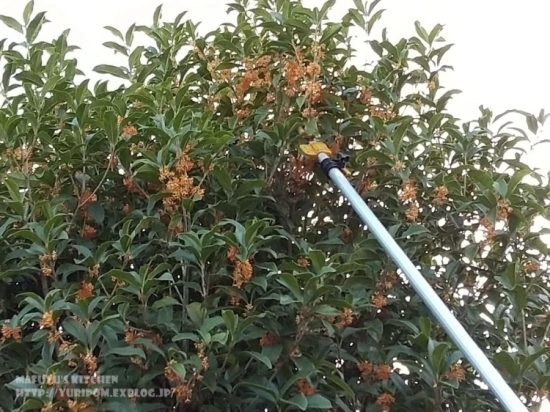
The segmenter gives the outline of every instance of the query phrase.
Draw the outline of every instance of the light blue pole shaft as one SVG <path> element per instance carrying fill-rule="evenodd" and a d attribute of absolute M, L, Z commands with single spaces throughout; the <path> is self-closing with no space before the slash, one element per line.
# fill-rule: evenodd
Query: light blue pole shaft
<path fill-rule="evenodd" d="M 500 374 L 448 308 L 435 292 L 381 223 L 338 168 L 334 168 L 329 171 L 329 178 L 341 191 L 351 204 L 353 208 L 367 227 L 377 239 L 385 250 L 404 273 L 412 286 L 422 299 L 433 315 L 444 328 L 464 355 L 476 369 L 490 389 L 499 400 L 508 412 L 529 412 L 518 396 L 514 393 Z M 329 158 L 326 154 L 318 154 L 319 163 Z"/>

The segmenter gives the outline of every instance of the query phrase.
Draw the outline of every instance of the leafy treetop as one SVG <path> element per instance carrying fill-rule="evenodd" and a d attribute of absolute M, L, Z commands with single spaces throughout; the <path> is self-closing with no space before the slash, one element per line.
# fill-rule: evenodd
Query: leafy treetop
<path fill-rule="evenodd" d="M 348 30 L 356 26 L 370 33 L 382 13 L 377 0 L 365 5 L 358 0 L 340 23 L 326 17 L 335 0 L 311 10 L 295 0 L 237 0 L 228 7 L 237 17 L 210 34 L 200 35 L 196 24 L 180 15 L 164 23 L 159 6 L 150 26 L 132 25 L 125 33 L 108 26 L 114 40 L 104 44 L 128 58 L 125 68 L 101 63 L 95 70 L 125 80 L 129 85 L 112 90 L 105 81 L 76 80 L 80 74 L 67 31 L 51 42 L 38 40 L 46 13 L 34 13 L 32 1 L 25 7 L 23 21 L 2 15 L 0 20 L 14 30 L 15 41 L 1 40 L 3 105 L 0 109 L 0 322 L 0 408 L 18 411 L 101 410 L 170 411 L 321 410 L 344 411 L 499 411 L 494 396 L 476 383 L 477 375 L 439 326 L 431 322 L 423 304 L 341 196 L 297 149 L 299 144 L 316 139 L 351 154 L 352 183 L 517 392 L 531 405 L 547 395 L 550 373 L 548 333 L 550 296 L 548 286 L 548 249 L 532 226 L 534 218 L 548 218 L 549 190 L 547 180 L 511 153 L 530 136 L 512 123 L 494 129 L 500 117 L 483 108 L 479 120 L 461 125 L 445 108 L 457 90 L 445 91 L 440 83 L 444 55 L 451 46 L 440 40 L 441 25 L 427 31 L 418 22 L 415 36 L 392 43 L 385 37 L 368 41 L 379 59 L 364 71 L 350 64 L 354 51 Z M 53 377 L 70 374 L 117 376 L 120 388 L 170 388 L 174 395 L 163 398 L 107 398 L 66 396 L 59 390 L 40 396 L 15 397 L 19 375 L 47 375 L 51 379 L 26 386 L 66 388 Z M 525 115 L 531 132 L 536 133 L 549 115 Z M 155 46 L 133 45 L 135 32 L 147 35 Z"/>

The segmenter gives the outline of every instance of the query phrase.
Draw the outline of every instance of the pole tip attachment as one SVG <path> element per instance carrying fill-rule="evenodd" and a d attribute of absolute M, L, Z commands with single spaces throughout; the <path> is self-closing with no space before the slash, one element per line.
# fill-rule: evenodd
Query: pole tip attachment
<path fill-rule="evenodd" d="M 306 156 L 312 157 L 316 157 L 322 153 L 326 154 L 326 155 L 331 157 L 332 153 L 330 149 L 325 143 L 321 142 L 310 142 L 312 143 L 300 145 L 300 151 Z"/>

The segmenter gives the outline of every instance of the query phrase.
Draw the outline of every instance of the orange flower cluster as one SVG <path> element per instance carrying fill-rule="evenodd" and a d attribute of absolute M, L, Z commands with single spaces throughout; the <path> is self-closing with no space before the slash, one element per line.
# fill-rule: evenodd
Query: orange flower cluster
<path fill-rule="evenodd" d="M 49 329 L 54 327 L 55 326 L 55 322 L 53 316 L 53 312 L 51 311 L 47 311 L 43 313 L 42 318 L 40 321 L 40 326 L 46 329 Z"/>
<path fill-rule="evenodd" d="M 384 271 L 381 277 L 381 279 L 376 285 L 376 287 L 377 291 L 384 292 L 394 287 L 395 283 L 397 283 L 398 277 L 397 273 L 396 272 L 388 271 Z"/>
<path fill-rule="evenodd" d="M 374 305 L 378 308 L 380 309 L 386 306 L 387 306 L 387 300 L 386 296 L 385 296 L 379 292 L 377 292 L 372 296 L 371 300 Z"/>
<path fill-rule="evenodd" d="M 39 256 L 39 262 L 42 275 L 46 277 L 51 277 L 53 273 L 55 265 L 55 263 L 57 259 L 57 255 L 55 251 L 54 251 L 50 254 L 46 254 Z"/>
<path fill-rule="evenodd" d="M 434 192 L 434 202 L 439 205 L 441 205 L 447 202 L 448 201 L 447 197 L 449 192 L 447 188 L 444 186 L 439 186 L 441 187 L 436 188 Z"/>
<path fill-rule="evenodd" d="M 79 203 L 78 207 L 83 210 L 86 210 L 89 203 L 93 203 L 97 201 L 97 195 L 89 190 L 84 190 L 86 191 L 83 191 L 79 198 Z"/>
<path fill-rule="evenodd" d="M 361 375 L 364 379 L 368 378 L 371 374 L 373 372 L 374 368 L 373 364 L 367 361 L 363 361 L 358 364 L 358 369 Z"/>
<path fill-rule="evenodd" d="M 364 105 L 370 106 L 372 97 L 372 91 L 367 88 L 365 88 L 361 90 L 358 100 Z"/>
<path fill-rule="evenodd" d="M 298 83 L 303 77 L 305 73 L 305 67 L 298 57 L 297 59 L 292 60 L 285 63 L 283 71 L 283 75 L 286 81 L 286 86 L 285 91 L 286 95 L 290 97 L 294 97 L 298 90 Z"/>
<path fill-rule="evenodd" d="M 267 346 L 272 346 L 277 344 L 278 342 L 279 341 L 277 336 L 273 335 L 268 333 L 269 334 L 264 335 L 260 340 L 260 346 L 264 347 Z"/>
<path fill-rule="evenodd" d="M 389 379 L 392 373 L 392 369 L 390 365 L 384 364 L 374 366 L 370 361 L 362 361 L 357 366 L 362 378 L 365 380 L 372 378 L 377 381 L 383 381 Z"/>
<path fill-rule="evenodd" d="M 486 235 L 485 239 L 481 244 L 482 247 L 488 245 L 492 244 L 493 240 L 496 235 L 496 232 L 494 226 L 489 220 L 487 217 L 485 217 L 481 219 L 480 224 L 480 228 L 483 228 Z"/>
<path fill-rule="evenodd" d="M 92 353 L 87 353 L 86 355 L 81 355 L 81 358 L 87 371 L 89 375 L 92 375 L 98 370 L 97 359 Z"/>
<path fill-rule="evenodd" d="M 309 119 L 317 117 L 319 113 L 311 106 L 322 102 L 322 86 L 318 80 L 321 70 L 320 62 L 324 53 L 324 45 L 316 45 L 312 46 L 313 60 L 307 66 L 302 50 L 296 50 L 296 54 L 294 58 L 286 61 L 283 70 L 283 75 L 286 81 L 285 94 L 289 97 L 295 97 L 300 91 L 307 101 L 307 107 L 303 110 L 302 115 L 304 118 Z"/>
<path fill-rule="evenodd" d="M 336 156 L 341 150 L 341 145 L 343 141 L 343 136 L 339 135 L 337 135 L 334 139 L 333 143 L 330 144 L 329 147 L 333 156 Z"/>
<path fill-rule="evenodd" d="M 94 291 L 94 286 L 92 283 L 84 281 L 85 282 L 82 282 L 81 286 L 77 293 L 76 299 L 79 300 L 83 300 L 88 298 L 92 296 Z"/>
<path fill-rule="evenodd" d="M 345 243 L 348 243 L 352 241 L 353 239 L 353 234 L 351 230 L 348 228 L 346 227 L 342 229 L 341 238 Z"/>
<path fill-rule="evenodd" d="M 392 371 L 392 367 L 386 364 L 382 364 L 384 365 L 379 365 L 375 367 L 374 373 L 375 379 L 379 381 L 383 381 L 389 379 L 391 375 Z"/>
<path fill-rule="evenodd" d="M 126 326 L 125 337 L 124 339 L 125 341 L 128 345 L 133 345 L 135 340 L 143 337 L 143 333 L 140 331 L 130 326 Z"/>
<path fill-rule="evenodd" d="M 359 188 L 358 190 L 360 194 L 364 194 L 365 193 L 373 190 L 377 188 L 377 183 L 369 178 L 367 178 L 362 182 L 360 183 Z"/>
<path fill-rule="evenodd" d="M 456 379 L 459 381 L 463 381 L 465 378 L 465 371 L 464 367 L 460 364 L 456 364 L 451 367 L 449 371 L 447 371 L 444 375 L 446 379 Z"/>
<path fill-rule="evenodd" d="M 503 199 L 499 199 L 498 201 L 497 208 L 497 213 L 498 219 L 505 220 L 507 219 L 509 215 L 513 212 L 513 208 L 512 208 L 507 200 Z"/>
<path fill-rule="evenodd" d="M 306 396 L 307 396 L 315 394 L 315 390 L 313 387 L 306 379 L 302 378 L 297 380 L 296 385 L 298 388 L 299 392 Z"/>
<path fill-rule="evenodd" d="M 95 264 L 94 266 L 88 269 L 88 274 L 90 278 L 96 278 L 98 275 L 100 270 L 100 266 L 99 264 Z"/>
<path fill-rule="evenodd" d="M 194 344 L 195 348 L 197 351 L 197 355 L 201 361 L 201 365 L 203 370 L 207 370 L 209 367 L 209 363 L 208 358 L 205 353 L 206 351 L 206 344 L 203 342 L 198 342 Z"/>
<path fill-rule="evenodd" d="M 526 262 L 523 266 L 523 270 L 526 272 L 535 272 L 539 270 L 540 269 L 540 265 L 538 262 L 530 261 L 531 262 Z"/>
<path fill-rule="evenodd" d="M 195 370 L 190 380 L 182 379 L 174 371 L 171 366 L 177 363 L 175 360 L 170 360 L 164 370 L 164 374 L 166 378 L 174 388 L 174 393 L 178 402 L 188 403 L 192 400 L 193 392 L 196 381 L 202 378 Z"/>
<path fill-rule="evenodd" d="M 9 340 L 21 341 L 22 336 L 21 335 L 21 327 L 19 326 L 12 328 L 6 324 L 5 323 L 2 327 L 1 331 L 2 337 L 0 338 L 0 342 L 3 343 Z"/>
<path fill-rule="evenodd" d="M 133 176 L 128 176 L 123 179 L 123 184 L 126 188 L 129 193 L 138 194 L 144 193 L 143 192 L 136 181 L 135 180 Z"/>
<path fill-rule="evenodd" d="M 259 58 L 255 61 L 249 58 L 244 60 L 245 72 L 235 89 L 238 101 L 241 101 L 245 97 L 247 92 L 252 88 L 269 88 L 272 83 L 271 68 L 272 58 L 266 55 Z"/>
<path fill-rule="evenodd" d="M 406 216 L 408 220 L 413 222 L 416 221 L 419 215 L 419 209 L 415 202 L 417 198 L 418 193 L 415 182 L 411 178 L 402 184 L 401 189 L 399 196 L 400 201 L 405 204 L 410 201 L 409 209 L 406 212 Z"/>
<path fill-rule="evenodd" d="M 414 222 L 418 219 L 419 213 L 419 209 L 415 204 L 411 204 L 405 214 L 407 218 L 409 221 Z"/>
<path fill-rule="evenodd" d="M 197 195 L 201 197 L 204 195 L 204 189 L 194 185 L 194 179 L 187 174 L 196 166 L 189 154 L 192 148 L 188 144 L 185 149 L 178 159 L 173 171 L 166 168 L 161 169 L 159 179 L 164 185 L 166 191 L 171 195 L 163 199 L 163 203 L 165 207 L 166 212 L 171 214 L 176 213 L 178 206 L 183 200 Z"/>
<path fill-rule="evenodd" d="M 389 408 L 395 403 L 395 399 L 391 394 L 387 393 L 383 393 L 378 397 L 376 402 L 377 404 L 382 406 L 383 407 L 382 411 L 385 412 L 389 411 Z"/>
<path fill-rule="evenodd" d="M 95 410 L 92 406 L 92 402 L 82 402 L 74 400 L 69 400 L 68 399 L 67 404 L 69 410 L 75 412 L 92 412 Z"/>
<path fill-rule="evenodd" d="M 138 132 L 135 126 L 131 125 L 132 124 L 128 124 L 123 127 L 122 136 L 125 137 L 131 137 L 137 135 Z"/>
<path fill-rule="evenodd" d="M 417 190 L 415 182 L 411 179 L 409 179 L 402 184 L 401 189 L 401 193 L 399 194 L 399 198 L 402 203 L 411 202 L 415 201 L 417 198 Z"/>
<path fill-rule="evenodd" d="M 308 181 L 308 176 L 313 170 L 315 166 L 315 159 L 312 160 L 303 156 L 291 156 L 290 160 L 291 174 L 290 178 L 298 189 L 302 189 L 306 185 Z"/>
<path fill-rule="evenodd" d="M 306 267 L 309 266 L 310 263 L 308 259 L 303 257 L 298 259 L 297 264 L 302 267 Z"/>
<path fill-rule="evenodd" d="M 251 263 L 249 259 L 246 259 L 243 263 L 237 256 L 239 252 L 235 247 L 230 247 L 227 253 L 227 257 L 230 262 L 234 265 L 233 278 L 233 286 L 239 289 L 243 288 L 243 285 L 249 282 L 253 275 L 253 268 Z"/>
<path fill-rule="evenodd" d="M 349 308 L 345 308 L 344 310 L 338 317 L 336 324 L 335 323 L 336 328 L 341 329 L 352 324 L 354 320 L 353 311 Z"/>
<path fill-rule="evenodd" d="M 86 224 L 84 224 L 80 231 L 80 235 L 84 238 L 90 240 L 95 238 L 97 234 L 97 229 L 90 225 Z"/>
<path fill-rule="evenodd" d="M 396 115 L 394 111 L 389 108 L 384 108 L 382 109 L 378 107 L 371 105 L 369 109 L 370 116 L 380 118 L 385 121 L 393 119 Z"/>

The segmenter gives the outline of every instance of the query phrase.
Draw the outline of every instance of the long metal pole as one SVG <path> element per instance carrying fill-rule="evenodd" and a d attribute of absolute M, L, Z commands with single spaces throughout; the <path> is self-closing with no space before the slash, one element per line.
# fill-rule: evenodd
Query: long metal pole
<path fill-rule="evenodd" d="M 508 385 L 496 369 L 445 304 L 439 297 L 385 228 L 338 168 L 333 168 L 327 173 L 330 180 L 341 190 L 363 222 L 381 244 L 384 249 L 405 274 L 411 285 L 420 296 L 431 312 L 451 337 L 457 346 L 476 369 L 490 389 L 504 406 L 508 412 L 529 412 L 526 407 Z M 318 157 L 319 162 L 330 158 L 322 152 Z"/>

